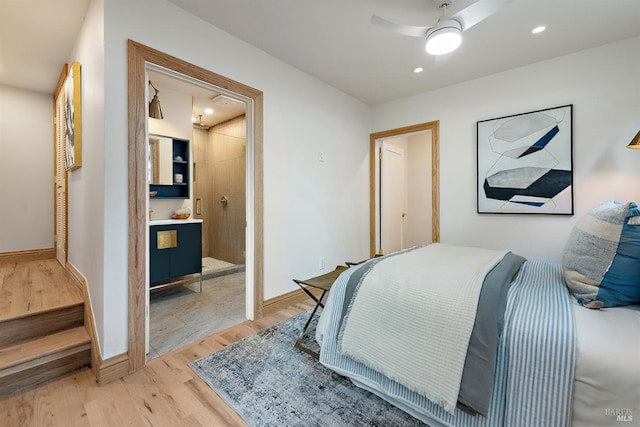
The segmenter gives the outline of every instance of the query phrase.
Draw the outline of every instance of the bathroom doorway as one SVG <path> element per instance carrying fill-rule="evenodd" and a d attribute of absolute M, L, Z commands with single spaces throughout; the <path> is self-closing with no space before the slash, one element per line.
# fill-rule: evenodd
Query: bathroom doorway
<path fill-rule="evenodd" d="M 207 86 L 222 87 L 242 98 L 247 104 L 247 186 L 246 263 L 246 318 L 252 320 L 262 318 L 264 308 L 263 273 L 264 269 L 263 200 L 263 91 L 197 66 L 134 41 L 128 39 L 128 85 L 129 89 L 128 106 L 128 261 L 128 312 L 129 316 L 128 329 L 127 373 L 133 373 L 146 366 L 145 337 L 145 321 L 148 305 L 146 301 L 148 293 L 148 213 L 148 153 L 147 112 L 149 105 L 146 101 L 148 86 L 146 66 L 151 64 L 194 79 Z"/>
<path fill-rule="evenodd" d="M 220 89 L 203 85 L 199 82 L 147 64 L 147 75 L 161 100 L 163 119 L 149 118 L 148 127 L 150 139 L 167 137 L 188 140 L 189 195 L 185 198 L 149 198 L 150 219 L 159 220 L 169 219 L 177 211 L 189 213 L 192 219 L 202 221 L 202 277 L 193 285 L 170 287 L 149 293 L 149 306 L 147 360 L 246 320 L 245 296 L 246 292 L 245 258 L 246 248 L 246 202 L 247 103 L 241 98 Z M 202 279 L 200 290 L 197 282 Z"/>

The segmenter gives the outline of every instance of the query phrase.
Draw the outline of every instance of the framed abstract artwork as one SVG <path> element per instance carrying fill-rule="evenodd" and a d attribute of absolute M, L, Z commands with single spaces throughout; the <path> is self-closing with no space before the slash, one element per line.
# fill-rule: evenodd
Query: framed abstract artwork
<path fill-rule="evenodd" d="M 557 107 L 477 122 L 477 213 L 504 213 L 573 215 L 573 178 L 572 105 Z"/>
<path fill-rule="evenodd" d="M 82 115 L 81 92 L 81 68 L 79 62 L 75 62 L 69 67 L 69 71 L 64 81 L 63 93 L 64 99 L 64 116 L 65 122 L 63 127 L 65 135 L 64 139 L 65 147 L 65 164 L 66 170 L 70 171 L 79 168 L 82 164 Z"/>

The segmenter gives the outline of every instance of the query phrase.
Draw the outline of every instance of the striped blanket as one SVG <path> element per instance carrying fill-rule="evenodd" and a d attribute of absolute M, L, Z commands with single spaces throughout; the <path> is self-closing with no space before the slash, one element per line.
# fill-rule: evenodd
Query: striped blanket
<path fill-rule="evenodd" d="M 347 270 L 334 284 L 320 321 L 322 338 L 320 362 L 339 373 L 352 378 L 355 383 L 368 389 L 427 423 L 437 422 L 444 426 L 467 427 L 506 427 L 565 426 L 569 425 L 575 361 L 575 327 L 571 299 L 563 282 L 561 265 L 528 260 L 523 266 L 509 291 L 503 333 L 498 352 L 489 417 L 473 416 L 458 409 L 452 414 L 422 396 L 387 378 L 381 374 L 341 354 L 338 349 L 337 340 L 344 291 L 350 275 L 355 269 Z"/>

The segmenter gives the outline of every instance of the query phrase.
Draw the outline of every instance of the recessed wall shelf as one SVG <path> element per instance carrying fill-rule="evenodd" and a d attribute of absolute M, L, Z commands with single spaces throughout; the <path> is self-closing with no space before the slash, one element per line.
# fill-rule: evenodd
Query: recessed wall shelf
<path fill-rule="evenodd" d="M 150 192 L 156 191 L 156 195 L 151 197 L 155 199 L 164 198 L 186 199 L 190 197 L 189 145 L 189 140 L 169 137 L 173 146 L 171 150 L 172 156 L 170 162 L 164 162 L 161 164 L 157 161 L 153 163 L 153 149 L 149 150 L 152 154 L 152 159 L 150 163 L 162 168 L 171 168 L 171 184 L 158 184 L 150 183 Z M 182 182 L 178 179 L 181 175 Z"/>

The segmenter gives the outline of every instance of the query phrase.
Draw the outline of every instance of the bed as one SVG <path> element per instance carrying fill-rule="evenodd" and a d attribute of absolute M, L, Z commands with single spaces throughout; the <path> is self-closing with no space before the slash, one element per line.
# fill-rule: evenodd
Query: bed
<path fill-rule="evenodd" d="M 464 427 L 599 426 L 640 425 L 640 305 L 593 310 L 582 307 L 567 290 L 561 264 L 526 260 L 508 252 L 434 244 L 374 259 L 345 271 L 333 285 L 317 326 L 316 337 L 321 347 L 320 362 L 340 374 L 349 377 L 353 383 L 374 393 L 429 425 Z M 441 296 L 438 290 L 430 289 L 421 294 L 420 278 L 426 274 L 441 287 L 450 288 Z M 477 331 L 482 315 L 489 328 Z M 488 279 L 494 280 L 498 269 L 499 277 L 488 292 Z M 429 307 L 417 314 L 416 306 Z M 460 303 L 464 309 L 453 309 Z M 445 351 L 444 355 L 430 354 Z"/>

